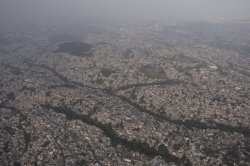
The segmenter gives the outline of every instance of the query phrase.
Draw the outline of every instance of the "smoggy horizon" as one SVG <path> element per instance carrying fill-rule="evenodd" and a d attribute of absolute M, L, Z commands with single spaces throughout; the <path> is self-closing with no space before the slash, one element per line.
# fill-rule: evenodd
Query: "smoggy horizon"
<path fill-rule="evenodd" d="M 5 0 L 1 2 L 0 9 L 0 19 L 3 23 L 28 22 L 35 22 L 35 23 L 52 21 L 59 22 L 84 22 L 84 20 L 103 20 L 107 19 L 112 20 L 151 20 L 158 19 L 162 20 L 171 19 L 192 20 L 209 21 L 238 20 L 250 19 L 250 1 L 246 0 L 222 0 L 218 1 L 214 0 L 154 0 L 156 1 L 148 0 L 128 0 L 124 1 L 118 0 L 106 0 L 102 1 L 92 0 L 45 0 L 41 1 L 27 0 L 17 1 L 19 0 Z"/>

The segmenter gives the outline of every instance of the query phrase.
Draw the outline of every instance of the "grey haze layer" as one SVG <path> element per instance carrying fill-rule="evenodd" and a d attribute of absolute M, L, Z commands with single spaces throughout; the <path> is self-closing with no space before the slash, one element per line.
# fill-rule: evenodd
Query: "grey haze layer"
<path fill-rule="evenodd" d="M 86 19 L 119 19 L 136 20 L 167 19 L 174 18 L 181 19 L 210 21 L 225 20 L 248 19 L 250 18 L 250 0 L 1 0 L 0 5 L 0 18 L 3 23 L 16 22 L 20 22 L 25 21 L 29 22 L 56 21 L 65 21 L 80 22 Z"/>

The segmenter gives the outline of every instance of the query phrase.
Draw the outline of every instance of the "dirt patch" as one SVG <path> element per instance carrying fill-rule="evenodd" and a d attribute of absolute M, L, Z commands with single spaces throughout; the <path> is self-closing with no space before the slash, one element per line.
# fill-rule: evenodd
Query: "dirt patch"
<path fill-rule="evenodd" d="M 54 52 L 63 53 L 67 53 L 75 56 L 84 57 L 92 55 L 90 52 L 90 50 L 92 47 L 92 45 L 85 43 L 77 41 L 73 41 L 75 42 L 70 42 L 64 43 L 59 45 L 59 48 Z"/>

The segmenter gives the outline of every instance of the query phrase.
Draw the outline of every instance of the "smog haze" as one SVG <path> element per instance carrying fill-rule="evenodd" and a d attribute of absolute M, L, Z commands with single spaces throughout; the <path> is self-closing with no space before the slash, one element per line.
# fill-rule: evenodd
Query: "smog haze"
<path fill-rule="evenodd" d="M 250 19 L 250 0 L 174 0 L 101 0 L 45 0 L 41 1 L 35 0 L 4 0 L 0 2 L 0 17 L 2 21 L 8 22 L 29 21 L 38 22 L 45 21 L 71 21 L 80 22 L 87 19 L 106 19 L 113 20 L 111 19 L 141 20 L 164 19 L 200 20 L 205 21 L 214 21 L 244 19 Z"/>

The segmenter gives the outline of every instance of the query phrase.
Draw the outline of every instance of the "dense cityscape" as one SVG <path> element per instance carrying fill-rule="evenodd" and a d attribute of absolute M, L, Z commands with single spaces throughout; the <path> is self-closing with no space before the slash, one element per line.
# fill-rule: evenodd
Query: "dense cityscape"
<path fill-rule="evenodd" d="M 0 129 L 0 165 L 101 165 L 242 165 L 250 165 L 250 100 L 250 21 L 220 23 L 167 21 L 153 21 L 130 24 L 119 23 L 108 26 L 90 25 L 60 26 L 52 25 L 45 28 L 40 28 L 36 25 L 30 28 L 26 27 L 15 33 L 6 31 L 0 34 L 0 106 L 1 112 Z"/>

